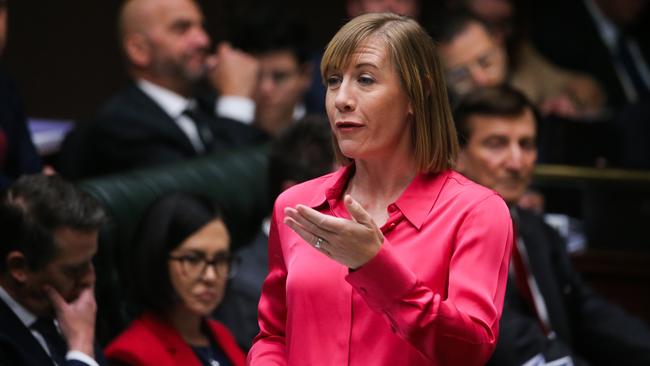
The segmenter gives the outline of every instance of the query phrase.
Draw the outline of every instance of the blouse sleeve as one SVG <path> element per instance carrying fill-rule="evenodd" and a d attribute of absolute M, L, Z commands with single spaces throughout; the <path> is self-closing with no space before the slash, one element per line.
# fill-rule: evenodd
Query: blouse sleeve
<path fill-rule="evenodd" d="M 247 364 L 252 366 L 257 365 L 287 365 L 285 334 L 286 314 L 286 285 L 287 272 L 282 253 L 277 226 L 277 220 L 278 215 L 274 212 L 271 222 L 269 237 L 269 273 L 262 287 L 262 293 L 259 305 L 258 314 L 260 332 L 255 339 L 248 355 Z"/>
<path fill-rule="evenodd" d="M 508 267 L 513 237 L 511 220 L 508 209 L 502 199 L 496 195 L 492 195 L 475 206 L 461 224 L 454 240 L 449 266 L 447 297 L 425 286 L 394 252 L 389 242 L 385 241 L 379 253 L 370 261 L 347 276 L 347 280 L 374 311 L 382 313 L 394 332 L 412 344 L 422 355 L 436 363 L 454 365 L 484 365 L 495 348 L 508 273 Z"/>

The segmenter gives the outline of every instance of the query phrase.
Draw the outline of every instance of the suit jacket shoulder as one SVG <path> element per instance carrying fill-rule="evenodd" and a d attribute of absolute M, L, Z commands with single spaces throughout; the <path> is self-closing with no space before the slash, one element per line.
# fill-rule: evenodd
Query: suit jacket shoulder
<path fill-rule="evenodd" d="M 0 341 L 0 366 L 35 366 L 52 365 L 53 363 L 47 353 L 30 332 L 7 305 L 0 299 Z M 105 364 L 104 360 L 101 354 L 101 350 L 95 347 L 96 361 L 101 365 Z M 67 360 L 64 366 L 83 366 L 88 364 L 74 360 Z"/>

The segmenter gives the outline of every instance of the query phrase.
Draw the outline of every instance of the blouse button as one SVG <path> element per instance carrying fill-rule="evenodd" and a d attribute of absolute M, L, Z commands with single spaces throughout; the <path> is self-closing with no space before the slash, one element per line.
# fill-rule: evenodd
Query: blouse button
<path fill-rule="evenodd" d="M 393 213 L 397 211 L 397 208 L 395 204 L 390 204 L 388 207 L 388 211 L 389 213 Z"/>

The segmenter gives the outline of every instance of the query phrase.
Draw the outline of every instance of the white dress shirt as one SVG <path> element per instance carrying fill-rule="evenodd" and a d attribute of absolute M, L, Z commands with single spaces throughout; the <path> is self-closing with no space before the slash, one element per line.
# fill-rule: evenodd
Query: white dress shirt
<path fill-rule="evenodd" d="M 188 138 L 197 152 L 201 153 L 205 151 L 205 147 L 201 139 L 195 122 L 183 113 L 187 109 L 192 109 L 196 107 L 196 100 L 186 98 L 168 89 L 162 87 L 143 79 L 139 79 L 137 82 L 138 87 L 164 110 L 176 123 Z M 219 116 L 229 118 L 244 124 L 250 124 L 254 121 L 255 106 L 254 102 L 249 98 L 237 96 L 223 96 L 218 98 L 215 104 L 215 113 Z"/>

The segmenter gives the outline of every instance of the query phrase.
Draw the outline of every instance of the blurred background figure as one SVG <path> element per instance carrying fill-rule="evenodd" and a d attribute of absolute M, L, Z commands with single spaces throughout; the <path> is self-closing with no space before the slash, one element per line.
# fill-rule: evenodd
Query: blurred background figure
<path fill-rule="evenodd" d="M 513 250 L 510 272 L 497 346 L 489 365 L 646 365 L 650 363 L 650 330 L 647 325 L 595 294 L 572 267 L 564 240 L 536 214 L 516 206 L 532 180 L 536 156 L 537 123 L 533 105 L 528 102 L 523 94 L 507 86 L 476 89 L 461 99 L 455 111 L 455 117 L 461 149 L 456 168 L 472 180 L 497 191 L 509 205 L 517 236 Z"/>
<path fill-rule="evenodd" d="M 126 330 L 107 346 L 105 353 L 110 365 L 223 365 L 244 366 L 244 355 L 229 330 L 222 324 L 209 317 L 222 300 L 227 280 L 236 270 L 230 250 L 230 240 L 228 231 L 216 207 L 208 201 L 199 197 L 179 193 L 164 196 L 151 205 L 140 225 L 131 256 L 128 260 L 130 270 L 124 272 L 124 286 L 128 289 L 142 312 Z"/>
<path fill-rule="evenodd" d="M 648 95 L 650 88 L 650 37 L 647 24 L 642 24 L 643 17 L 648 15 L 648 0 L 589 0 L 566 2 L 565 1 L 533 1 L 532 21 L 533 37 L 535 44 L 542 54 L 558 65 L 576 71 L 586 73 L 600 82 L 607 94 L 607 106 L 615 113 L 626 104 L 635 102 Z"/>
<path fill-rule="evenodd" d="M 258 142 L 260 135 L 249 125 L 254 117 L 254 103 L 251 98 L 257 80 L 258 64 L 255 59 L 224 44 L 219 45 L 214 54 L 210 54 L 210 39 L 203 27 L 203 15 L 197 4 L 191 0 L 129 0 L 121 9 L 118 27 L 122 49 L 128 70 L 133 82 L 110 100 L 99 110 L 95 119 L 82 128 L 78 135 L 68 140 L 73 151 L 67 155 L 72 159 L 81 159 L 67 165 L 78 166 L 78 172 L 65 173 L 71 176 L 88 176 L 105 174 L 180 160 Z M 205 93 L 197 91 L 201 82 L 208 82 L 213 90 Z M 215 103 L 214 92 L 220 92 L 220 97 Z"/>
<path fill-rule="evenodd" d="M 270 224 L 270 207 L 281 192 L 294 185 L 328 173 L 334 169 L 334 155 L 329 124 L 324 116 L 308 116 L 284 130 L 271 144 L 269 152 L 269 216 L 264 221 L 257 236 L 252 243 L 236 253 L 242 259 L 240 269 L 229 284 L 223 304 L 218 308 L 217 317 L 232 330 L 239 344 L 245 349 L 249 349 L 255 336 L 259 333 L 257 310 L 263 282 L 268 273 L 268 244 Z"/>
<path fill-rule="evenodd" d="M 309 32 L 307 27 L 298 19 L 272 9 L 257 9 L 236 23 L 231 41 L 234 46 L 255 57 L 259 64 L 258 79 L 253 94 L 255 105 L 255 125 L 271 137 L 277 137 L 280 133 L 294 122 L 305 116 L 307 111 L 304 102 L 305 93 L 309 87 L 315 67 L 310 59 L 311 53 Z"/>
<path fill-rule="evenodd" d="M 31 139 L 27 126 L 27 121 L 23 106 L 23 101 L 11 76 L 0 65 L 0 190 L 4 189 L 14 180 L 23 174 L 33 174 L 41 171 L 42 167 L 40 158 Z M 0 0 L 0 58 L 7 43 L 8 17 L 8 0 Z"/>
<path fill-rule="evenodd" d="M 650 151 L 647 142 L 650 138 L 650 130 L 647 126 L 650 119 L 650 111 L 647 107 L 650 101 L 650 11 L 647 0 L 584 0 L 566 3 L 561 1 L 534 1 L 532 9 L 532 19 L 533 39 L 540 52 L 560 66 L 570 69 L 586 73 L 600 82 L 603 86 L 607 96 L 607 118 L 613 121 L 620 136 L 621 155 L 618 165 L 625 168 L 650 169 Z"/>
<path fill-rule="evenodd" d="M 525 37 L 504 25 L 506 20 L 501 21 L 498 35 L 492 34 L 487 23 L 466 11 L 461 11 L 448 14 L 437 23 L 431 25 L 433 36 L 440 44 L 440 51 L 446 68 L 448 84 L 455 97 L 461 96 L 478 87 L 494 86 L 506 83 L 524 92 L 536 105 L 543 114 L 560 116 L 567 118 L 594 118 L 600 115 L 604 102 L 604 97 L 598 85 L 587 77 L 558 68 L 541 57 Z M 507 24 L 514 26 L 514 20 L 509 18 Z"/>

